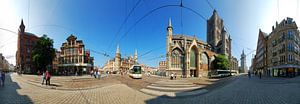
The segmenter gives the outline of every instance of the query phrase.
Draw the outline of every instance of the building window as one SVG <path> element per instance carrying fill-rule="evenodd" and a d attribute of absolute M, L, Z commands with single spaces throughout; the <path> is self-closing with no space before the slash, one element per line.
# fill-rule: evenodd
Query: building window
<path fill-rule="evenodd" d="M 171 66 L 174 68 L 182 68 L 183 66 L 183 62 L 184 62 L 183 58 L 184 58 L 181 51 L 177 49 L 176 48 L 173 52 L 172 50 L 172 53 L 171 57 L 172 55 L 171 60 Z"/>
<path fill-rule="evenodd" d="M 201 60 L 202 64 L 208 64 L 208 56 L 204 53 L 202 53 L 201 56 Z"/>
<path fill-rule="evenodd" d="M 292 30 L 288 30 L 288 39 L 294 39 L 294 34 Z"/>
<path fill-rule="evenodd" d="M 274 40 L 273 39 L 272 44 L 273 47 L 276 46 L 276 40 Z"/>
<path fill-rule="evenodd" d="M 294 51 L 294 45 L 291 43 L 289 43 L 288 46 L 288 51 Z"/>
<path fill-rule="evenodd" d="M 195 68 L 197 64 L 197 54 L 195 49 L 192 49 L 190 53 L 190 67 L 194 67 Z"/>
<path fill-rule="evenodd" d="M 30 49 L 28 47 L 27 49 L 27 53 L 30 53 Z"/>

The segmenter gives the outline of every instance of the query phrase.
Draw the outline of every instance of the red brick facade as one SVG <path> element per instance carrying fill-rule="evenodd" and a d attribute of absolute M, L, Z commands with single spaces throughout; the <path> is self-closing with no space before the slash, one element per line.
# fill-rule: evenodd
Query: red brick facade
<path fill-rule="evenodd" d="M 22 19 L 21 24 L 19 28 L 18 35 L 17 51 L 16 54 L 16 65 L 18 69 L 18 71 L 22 71 L 24 73 L 34 73 L 36 72 L 36 68 L 34 67 L 32 59 L 32 52 L 33 48 L 39 39 L 40 38 L 31 33 L 25 32 L 25 26 Z"/>

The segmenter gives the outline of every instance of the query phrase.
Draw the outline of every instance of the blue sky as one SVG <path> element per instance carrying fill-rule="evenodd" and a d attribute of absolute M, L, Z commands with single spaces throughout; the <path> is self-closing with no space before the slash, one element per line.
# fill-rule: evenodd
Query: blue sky
<path fill-rule="evenodd" d="M 198 38 L 206 42 L 206 21 L 199 16 L 189 10 L 178 7 L 168 7 L 156 10 L 143 19 L 135 25 L 134 24 L 151 10 L 166 5 L 173 5 L 180 4 L 180 0 L 170 0 L 166 1 L 158 0 L 37 0 L 0 0 L 0 28 L 8 29 L 17 32 L 22 17 L 26 26 L 26 31 L 39 35 L 46 34 L 55 41 L 54 45 L 57 50 L 70 34 L 73 34 L 83 41 L 87 49 L 89 49 L 100 52 L 105 52 L 111 56 L 115 54 L 116 45 L 119 44 L 122 56 L 134 55 L 134 49 L 138 50 L 139 55 L 152 50 L 149 54 L 139 57 L 139 62 L 152 66 L 157 66 L 160 60 L 166 60 L 163 58 L 156 58 L 166 53 L 166 27 L 168 23 L 168 19 L 172 17 L 172 23 L 175 34 L 184 34 L 198 37 Z M 296 0 L 283 1 L 285 0 L 209 0 L 213 8 L 215 8 L 220 16 L 224 21 L 226 28 L 233 40 L 232 45 L 232 52 L 235 57 L 239 59 L 242 50 L 245 49 L 245 53 L 248 54 L 247 59 L 247 65 L 250 66 L 252 54 L 256 47 L 258 33 L 259 27 L 265 32 L 271 32 L 271 28 L 276 21 L 280 21 L 286 17 L 293 17 L 298 24 L 300 19 L 299 8 L 300 2 Z M 10 60 L 8 62 L 15 63 L 16 40 L 17 36 L 12 33 L 0 29 L 0 52 Z M 207 19 L 211 16 L 213 10 L 208 4 L 206 0 L 183 0 L 183 5 L 196 11 Z M 102 66 L 109 58 L 93 52 L 91 53 L 95 58 L 95 65 Z M 119 28 L 136 3 L 139 3 L 118 34 Z"/>

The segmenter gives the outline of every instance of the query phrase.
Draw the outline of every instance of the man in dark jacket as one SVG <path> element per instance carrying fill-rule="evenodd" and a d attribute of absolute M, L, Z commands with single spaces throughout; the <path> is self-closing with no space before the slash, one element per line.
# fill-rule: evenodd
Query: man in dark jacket
<path fill-rule="evenodd" d="M 4 86 L 5 78 L 5 73 L 4 74 L 3 70 L 1 74 L 2 86 Z"/>

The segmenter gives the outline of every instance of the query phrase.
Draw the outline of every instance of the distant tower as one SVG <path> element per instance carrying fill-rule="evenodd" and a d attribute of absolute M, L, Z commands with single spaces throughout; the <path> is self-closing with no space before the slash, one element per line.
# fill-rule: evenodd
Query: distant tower
<path fill-rule="evenodd" d="M 21 21 L 21 25 L 19 27 L 19 32 L 24 33 L 25 31 L 25 26 L 23 22 L 23 18 Z"/>
<path fill-rule="evenodd" d="M 120 70 L 121 62 L 121 56 L 119 46 L 118 44 L 117 47 L 115 57 L 115 62 L 114 71 L 119 71 Z"/>
<path fill-rule="evenodd" d="M 22 42 L 21 44 L 25 31 L 25 26 L 23 22 L 23 18 L 21 21 L 21 23 L 19 27 L 18 36 L 17 49 L 18 49 L 16 53 L 16 66 L 20 69 L 22 69 L 24 66 L 24 59 L 20 58 L 23 57 L 24 57 L 22 53 L 21 55 L 21 50 L 19 49 L 23 49 L 22 44 Z"/>
<path fill-rule="evenodd" d="M 167 53 L 166 57 L 167 55 L 166 59 L 167 57 L 166 62 L 166 69 L 169 69 L 171 66 L 171 62 L 170 64 L 171 58 L 171 52 L 172 38 L 172 34 L 173 28 L 172 27 L 171 18 L 169 18 L 169 20 L 167 30 L 167 43 L 166 44 L 167 50 L 166 53 Z"/>
<path fill-rule="evenodd" d="M 134 58 L 134 64 L 138 64 L 138 56 L 137 49 L 135 49 Z"/>
<path fill-rule="evenodd" d="M 240 71 L 242 73 L 246 73 L 247 71 L 246 58 L 246 54 L 245 56 L 244 49 L 241 55 L 241 59 L 239 60 L 241 60 L 241 64 Z"/>

